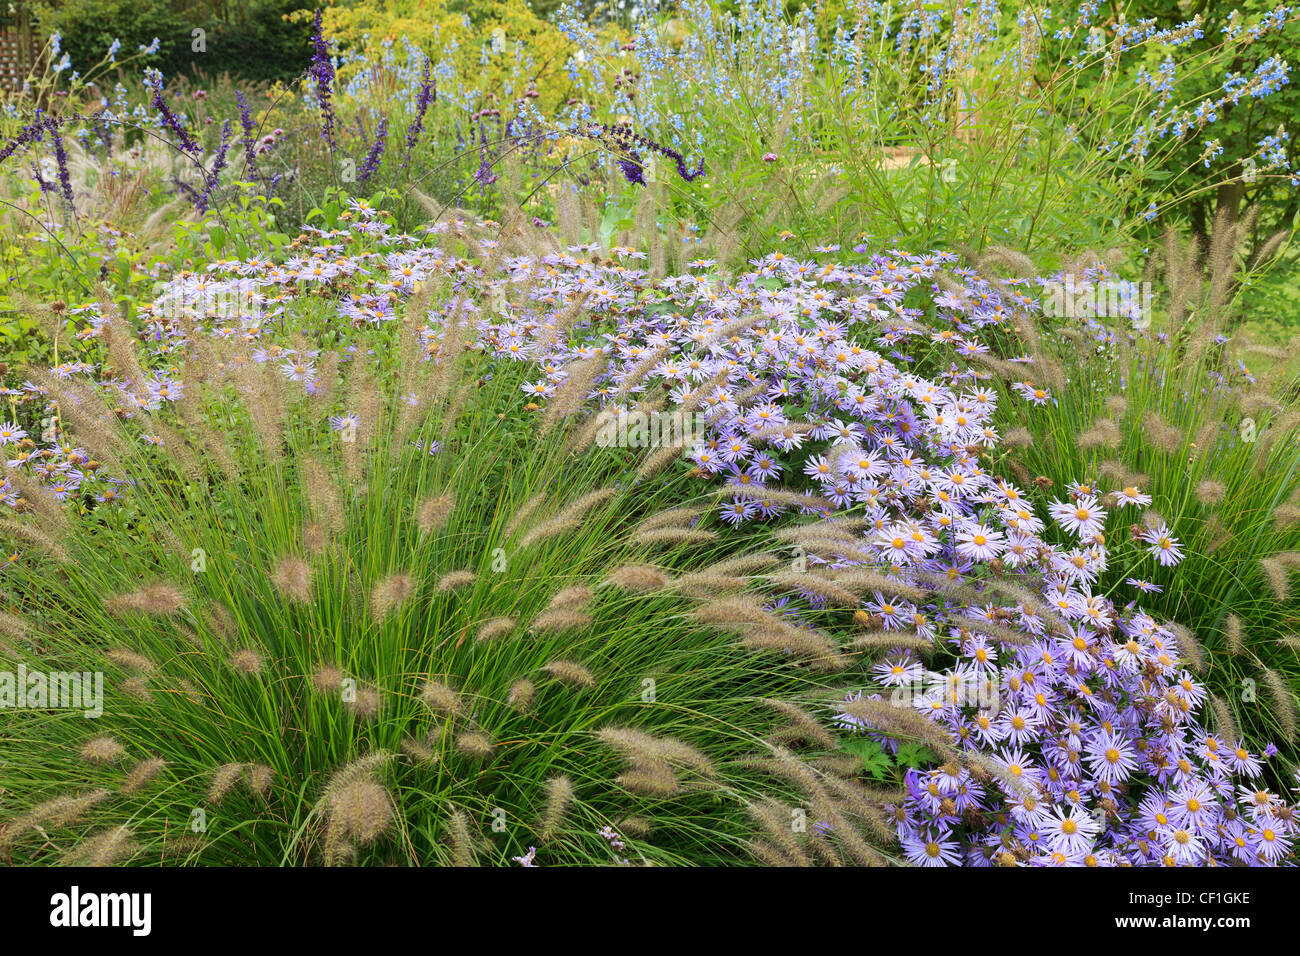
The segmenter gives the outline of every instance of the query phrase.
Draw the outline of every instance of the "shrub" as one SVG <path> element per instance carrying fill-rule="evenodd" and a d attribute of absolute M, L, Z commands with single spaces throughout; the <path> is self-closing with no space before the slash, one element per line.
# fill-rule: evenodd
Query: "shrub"
<path fill-rule="evenodd" d="M 284 80 L 297 75 L 305 68 L 310 55 L 307 27 L 286 18 L 299 5 L 291 0 L 252 0 L 231 4 L 200 3 L 188 9 L 163 0 L 149 0 L 139 3 L 116 0 L 71 0 L 56 4 L 39 4 L 35 7 L 40 28 L 45 35 L 61 34 L 62 48 L 80 68 L 98 61 L 116 40 L 127 54 L 150 45 L 155 37 L 161 41 L 147 63 L 169 75 L 188 72 L 197 67 L 209 73 L 231 72 L 248 81 Z M 196 50 L 194 30 L 203 29 L 202 47 Z"/>

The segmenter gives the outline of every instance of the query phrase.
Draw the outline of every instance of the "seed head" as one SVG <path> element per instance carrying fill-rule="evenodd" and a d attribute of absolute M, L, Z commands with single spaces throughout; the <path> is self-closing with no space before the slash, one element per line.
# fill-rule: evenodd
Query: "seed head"
<path fill-rule="evenodd" d="M 239 673 L 249 676 L 257 675 L 263 670 L 264 662 L 260 654 L 254 650 L 245 648 L 235 652 L 229 659 L 230 666 Z"/>
<path fill-rule="evenodd" d="M 520 679 L 512 684 L 508 693 L 508 703 L 511 708 L 521 712 L 527 712 L 531 707 L 535 693 L 535 685 L 527 679 Z"/>
<path fill-rule="evenodd" d="M 377 716 L 381 708 L 382 700 L 380 693 L 375 687 L 361 685 L 357 687 L 351 700 L 346 701 L 346 706 L 359 719 L 368 720 Z"/>
<path fill-rule="evenodd" d="M 649 591 L 666 587 L 669 582 L 668 576 L 658 569 L 648 565 L 627 564 L 615 569 L 606 579 L 606 583 L 621 588 L 634 591 Z"/>
<path fill-rule="evenodd" d="M 317 692 L 323 694 L 335 694 L 340 692 L 344 673 L 338 668 L 331 665 L 322 665 L 314 671 L 311 681 L 313 689 Z"/>
<path fill-rule="evenodd" d="M 124 669 L 137 672 L 141 674 L 151 674 L 154 670 L 154 665 L 149 659 L 134 651 L 123 648 L 118 648 L 106 652 L 106 657 L 115 664 Z"/>
<path fill-rule="evenodd" d="M 595 678 L 587 668 L 571 660 L 556 660 L 545 665 L 543 670 L 560 682 L 576 687 L 585 688 L 595 686 Z"/>
<path fill-rule="evenodd" d="M 489 642 L 512 632 L 516 626 L 516 621 L 509 617 L 497 617 L 489 620 L 482 625 L 476 635 L 477 640 L 483 642 Z"/>
<path fill-rule="evenodd" d="M 378 619 L 383 620 L 406 600 L 413 591 L 413 583 L 409 574 L 398 572 L 384 579 L 373 588 L 371 595 L 371 606 L 374 616 Z"/>
<path fill-rule="evenodd" d="M 108 736 L 100 736 L 92 739 L 84 744 L 80 749 L 80 753 L 83 759 L 92 764 L 103 765 L 117 761 L 125 754 L 125 750 L 116 740 Z"/>
<path fill-rule="evenodd" d="M 148 758 L 135 766 L 128 774 L 121 787 L 121 792 L 126 795 L 134 794 L 145 788 L 165 768 L 165 761 L 159 758 Z"/>
<path fill-rule="evenodd" d="M 295 556 L 287 556 L 277 562 L 273 575 L 274 585 L 285 599 L 300 603 L 309 603 L 312 598 L 312 575 L 311 568 L 305 560 Z"/>
<path fill-rule="evenodd" d="M 244 775 L 247 788 L 252 795 L 265 798 L 269 793 L 273 783 L 275 774 L 274 770 L 266 765 L 252 763 L 244 765 Z"/>
<path fill-rule="evenodd" d="M 485 760 L 492 755 L 494 748 L 490 740 L 483 734 L 475 731 L 468 731 L 458 736 L 455 741 L 456 750 L 467 758 L 474 760 Z"/>
<path fill-rule="evenodd" d="M 207 793 L 207 801 L 212 804 L 219 804 L 234 786 L 240 781 L 245 764 L 241 763 L 227 763 L 217 768 Z"/>
<path fill-rule="evenodd" d="M 547 842 L 556 835 L 573 800 L 573 782 L 567 775 L 561 775 L 548 780 L 546 786 L 546 805 L 543 817 L 543 824 L 539 835 L 542 842 Z"/>
<path fill-rule="evenodd" d="M 184 607 L 185 601 L 183 591 L 167 582 L 148 586 L 139 590 L 110 598 L 105 605 L 107 611 L 114 616 L 120 616 L 126 613 L 135 612 L 153 616 L 161 616 L 174 613 Z"/>
<path fill-rule="evenodd" d="M 416 512 L 418 528 L 424 533 L 430 533 L 440 530 L 446 523 L 451 514 L 454 507 L 454 497 L 450 495 L 441 495 L 424 501 L 418 507 Z"/>
<path fill-rule="evenodd" d="M 360 779 L 348 783 L 338 789 L 333 795 L 329 805 L 331 822 L 338 826 L 342 836 L 360 846 L 368 845 L 385 833 L 392 824 L 394 816 L 391 799 L 383 786 L 371 779 Z"/>
<path fill-rule="evenodd" d="M 463 711 L 463 706 L 459 695 L 449 686 L 441 682 L 430 679 L 424 686 L 421 697 L 424 703 L 434 711 L 449 717 L 459 716 Z"/>
<path fill-rule="evenodd" d="M 447 593 L 471 584 L 477 579 L 474 572 L 466 570 L 457 570 L 449 573 L 441 577 L 436 585 L 439 592 Z"/>
<path fill-rule="evenodd" d="M 101 867 L 114 866 L 133 855 L 139 848 L 132 838 L 131 831 L 122 825 L 101 832 L 84 840 L 65 853 L 62 859 L 63 865 Z"/>

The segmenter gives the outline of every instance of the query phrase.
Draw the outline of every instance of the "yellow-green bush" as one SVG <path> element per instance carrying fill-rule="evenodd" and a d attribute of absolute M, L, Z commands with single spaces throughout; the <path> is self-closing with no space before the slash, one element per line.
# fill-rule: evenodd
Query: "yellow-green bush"
<path fill-rule="evenodd" d="M 525 76 L 535 80 L 541 97 L 537 105 L 545 111 L 554 107 L 571 93 L 563 68 L 576 48 L 554 25 L 535 14 L 525 0 L 494 2 L 478 0 L 453 7 L 447 0 L 362 0 L 358 3 L 326 8 L 324 19 L 326 32 L 343 50 L 362 47 L 368 34 L 372 41 L 406 38 L 436 62 L 450 60 L 462 75 L 478 75 L 483 90 L 500 92 L 513 83 L 511 93 L 520 94 L 517 58 L 511 55 L 490 56 L 485 64 L 480 62 L 483 47 L 491 47 L 495 33 L 509 54 L 521 43 L 532 66 Z M 545 83 L 547 77 L 562 78 L 562 83 Z"/>

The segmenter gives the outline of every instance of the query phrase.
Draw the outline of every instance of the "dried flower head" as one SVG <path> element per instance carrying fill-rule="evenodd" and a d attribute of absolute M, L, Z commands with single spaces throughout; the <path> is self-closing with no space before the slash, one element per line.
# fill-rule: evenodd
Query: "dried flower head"
<path fill-rule="evenodd" d="M 98 736 L 83 744 L 79 752 L 83 759 L 92 764 L 101 765 L 112 763 L 124 756 L 126 750 L 116 740 L 108 736 Z"/>
<path fill-rule="evenodd" d="M 492 756 L 494 748 L 489 738 L 485 735 L 476 731 L 468 731 L 457 736 L 455 740 L 455 746 L 457 751 L 464 756 L 473 760 L 485 760 Z"/>
<path fill-rule="evenodd" d="M 300 603 L 309 603 L 312 599 L 312 574 L 310 566 L 305 560 L 295 556 L 288 556 L 281 559 L 276 563 L 272 577 L 273 582 L 278 591 L 288 600 Z"/>
<path fill-rule="evenodd" d="M 115 616 L 120 616 L 126 613 L 134 612 L 155 616 L 162 616 L 178 612 L 185 604 L 184 593 L 177 587 L 167 583 L 161 583 L 148 586 L 136 591 L 112 597 L 105 603 L 106 611 Z"/>
<path fill-rule="evenodd" d="M 526 712 L 531 708 L 535 693 L 535 685 L 527 679 L 521 679 L 514 682 L 511 686 L 508 693 L 507 702 L 512 709 L 522 712 Z"/>
<path fill-rule="evenodd" d="M 371 593 L 371 611 L 377 619 L 383 620 L 409 598 L 413 590 L 413 583 L 410 574 L 399 572 L 384 579 L 375 586 Z"/>
<path fill-rule="evenodd" d="M 232 654 L 229 660 L 230 666 L 239 673 L 250 676 L 256 675 L 262 672 L 264 665 L 263 657 L 256 651 L 250 648 L 243 648 Z"/>
<path fill-rule="evenodd" d="M 483 642 L 489 642 L 513 632 L 516 626 L 516 621 L 509 617 L 497 617 L 484 622 L 480 627 L 476 635 L 476 640 Z"/>
<path fill-rule="evenodd" d="M 571 660 L 554 660 L 544 666 L 543 670 L 557 680 L 574 687 L 587 688 L 595 686 L 595 678 L 587 668 Z"/>

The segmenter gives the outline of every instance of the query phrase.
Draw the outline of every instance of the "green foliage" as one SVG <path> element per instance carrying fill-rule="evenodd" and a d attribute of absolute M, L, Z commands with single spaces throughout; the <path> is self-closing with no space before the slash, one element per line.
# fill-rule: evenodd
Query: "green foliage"
<path fill-rule="evenodd" d="M 1236 104 L 1229 103 L 1210 124 L 1176 150 L 1161 154 L 1149 173 L 1157 197 L 1170 191 L 1162 186 L 1178 183 L 1190 171 L 1207 169 L 1202 157 L 1206 140 L 1218 140 L 1228 161 L 1213 160 L 1209 167 L 1224 177 L 1222 187 L 1194 192 L 1188 202 L 1189 223 L 1199 236 L 1207 236 L 1216 214 L 1226 211 L 1233 216 L 1246 207 L 1258 210 L 1259 219 L 1252 242 L 1256 247 L 1276 230 L 1291 227 L 1300 208 L 1300 195 L 1289 183 L 1289 175 L 1275 164 L 1274 151 L 1261 149 L 1261 140 L 1285 131 L 1300 113 L 1300 87 L 1293 80 L 1265 98 L 1245 96 Z M 1292 18 L 1282 30 L 1270 32 L 1257 42 L 1226 42 L 1224 54 L 1215 58 L 1216 70 L 1198 70 L 1179 76 L 1173 91 L 1178 100 L 1191 101 L 1220 89 L 1229 76 L 1248 81 L 1269 60 L 1276 58 L 1293 65 L 1300 63 L 1300 22 Z M 1134 17 L 1154 17 L 1163 25 L 1181 22 L 1193 14 L 1202 15 L 1205 36 L 1218 38 L 1237 24 L 1253 23 L 1279 6 L 1271 0 L 1244 0 L 1230 4 L 1202 3 L 1190 7 L 1175 0 L 1145 0 L 1134 5 Z M 1278 149 L 1292 169 L 1300 158 L 1300 145 L 1293 136 L 1281 139 Z M 1152 50 L 1147 63 L 1152 73 L 1158 71 L 1160 52 Z"/>
<path fill-rule="evenodd" d="M 58 3 L 38 3 L 35 8 L 39 26 L 44 36 L 56 32 L 62 35 L 62 46 L 76 66 L 97 62 L 115 40 L 121 40 L 123 54 L 132 53 L 157 37 L 161 42 L 158 50 L 147 61 L 169 75 L 200 69 L 210 73 L 229 71 L 249 80 L 287 79 L 302 72 L 310 61 L 309 26 L 286 17 L 301 6 L 296 0 L 240 0 L 234 3 L 196 2 L 186 6 L 163 0 L 66 0 Z M 195 30 L 204 30 L 202 50 L 195 49 Z"/>

